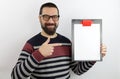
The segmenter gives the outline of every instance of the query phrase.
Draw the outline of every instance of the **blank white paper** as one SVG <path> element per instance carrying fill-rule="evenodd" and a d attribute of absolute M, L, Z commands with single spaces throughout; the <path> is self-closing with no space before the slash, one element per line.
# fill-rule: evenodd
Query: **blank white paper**
<path fill-rule="evenodd" d="M 90 26 L 82 26 L 82 24 L 74 24 L 73 28 L 74 26 L 74 60 L 100 60 L 100 24 L 93 24 Z"/>

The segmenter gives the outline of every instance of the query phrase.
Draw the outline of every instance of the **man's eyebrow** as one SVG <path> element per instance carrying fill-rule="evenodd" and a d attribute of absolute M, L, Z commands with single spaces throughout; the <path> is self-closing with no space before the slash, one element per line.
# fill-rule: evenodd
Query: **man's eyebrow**
<path fill-rule="evenodd" d="M 43 15 L 47 15 L 52 16 L 54 15 L 44 14 L 40 14 Z M 56 15 L 60 15 L 58 14 L 53 14 Z"/>

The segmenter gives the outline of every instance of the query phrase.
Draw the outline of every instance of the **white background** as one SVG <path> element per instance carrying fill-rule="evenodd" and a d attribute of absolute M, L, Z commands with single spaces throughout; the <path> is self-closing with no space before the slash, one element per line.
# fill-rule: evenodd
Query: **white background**
<path fill-rule="evenodd" d="M 102 19 L 103 21 L 103 41 L 104 43 L 107 47 L 107 54 L 104 58 L 102 62 L 98 62 L 86 73 L 80 76 L 78 76 L 72 73 L 71 79 L 120 79 L 120 47 L 120 41 L 119 43 L 120 37 L 120 10 L 120 0 L 0 0 L 0 79 L 11 79 L 10 76 L 12 69 L 16 63 L 19 55 L 26 41 L 34 35 L 40 32 L 41 31 L 41 27 L 39 23 L 38 17 L 39 9 L 42 3 L 49 1 L 53 2 L 57 4 L 59 9 L 60 9 L 60 17 L 61 15 L 59 27 L 57 31 L 71 39 L 71 19 Z"/>

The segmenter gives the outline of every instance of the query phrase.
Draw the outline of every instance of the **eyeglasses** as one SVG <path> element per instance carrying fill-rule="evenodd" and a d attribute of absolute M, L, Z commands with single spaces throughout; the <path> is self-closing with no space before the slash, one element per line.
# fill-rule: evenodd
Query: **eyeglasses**
<path fill-rule="evenodd" d="M 39 15 L 43 17 L 43 20 L 48 21 L 51 17 L 53 21 L 58 21 L 60 16 L 59 15 L 55 15 L 51 16 L 44 14 L 46 15 Z"/>

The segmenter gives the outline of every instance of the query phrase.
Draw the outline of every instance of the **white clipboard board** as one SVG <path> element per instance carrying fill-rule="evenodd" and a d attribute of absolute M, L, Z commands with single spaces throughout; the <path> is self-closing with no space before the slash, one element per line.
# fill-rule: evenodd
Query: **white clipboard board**
<path fill-rule="evenodd" d="M 74 61 L 102 61 L 101 51 L 101 47 L 100 49 L 102 42 L 102 19 L 72 19 L 72 56 Z"/>

